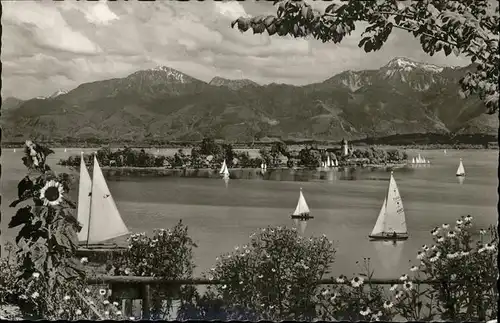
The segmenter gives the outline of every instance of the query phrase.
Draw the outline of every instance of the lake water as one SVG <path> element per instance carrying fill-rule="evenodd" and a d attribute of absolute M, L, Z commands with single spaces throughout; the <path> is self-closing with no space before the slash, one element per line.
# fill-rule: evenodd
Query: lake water
<path fill-rule="evenodd" d="M 173 226 L 181 219 L 189 228 L 189 232 L 198 245 L 195 250 L 196 274 L 206 271 L 215 263 L 215 258 L 223 253 L 232 251 L 234 246 L 247 243 L 252 232 L 268 225 L 294 226 L 290 216 L 296 205 L 301 186 L 314 218 L 308 222 L 304 235 L 326 236 L 335 242 L 338 249 L 332 271 L 333 275 L 345 274 L 349 275 L 359 271 L 355 262 L 369 256 L 376 277 L 385 278 L 395 277 L 408 270 L 410 260 L 415 262 L 416 251 L 421 245 L 431 243 L 430 229 L 443 223 L 453 223 L 458 216 L 470 214 L 475 218 L 475 227 L 486 227 L 497 222 L 498 151 L 472 150 L 448 150 L 446 155 L 441 151 L 408 151 L 410 158 L 419 153 L 432 162 L 430 166 L 395 169 L 394 175 L 403 199 L 410 239 L 396 245 L 368 241 L 368 236 L 374 225 L 386 193 L 390 172 L 383 170 L 374 171 L 358 170 L 344 174 L 340 170 L 309 178 L 302 176 L 270 176 L 273 180 L 230 180 L 227 186 L 221 179 L 164 177 L 160 178 L 122 178 L 118 181 L 108 181 L 109 188 L 128 227 L 135 232 L 150 232 L 155 228 L 168 228 Z M 2 239 L 12 241 L 18 230 L 6 229 L 14 210 L 6 206 L 16 197 L 17 183 L 24 175 L 26 170 L 19 160 L 22 156 L 21 150 L 4 149 L 1 156 L 2 168 Z M 67 168 L 54 165 L 58 160 L 72 154 L 78 154 L 81 149 L 55 149 L 56 154 L 49 157 L 55 171 L 73 172 Z M 462 157 L 467 175 L 462 185 L 454 174 Z M 173 154 L 176 149 L 161 149 L 161 154 Z M 70 193 L 76 199 L 77 187 Z M 93 149 L 82 149 L 88 153 Z"/>

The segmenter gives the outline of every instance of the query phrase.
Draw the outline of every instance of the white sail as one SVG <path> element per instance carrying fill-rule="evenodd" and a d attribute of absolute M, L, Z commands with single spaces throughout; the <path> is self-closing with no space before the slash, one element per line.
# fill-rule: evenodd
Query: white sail
<path fill-rule="evenodd" d="M 265 163 L 264 166 L 264 170 L 267 170 L 267 163 Z"/>
<path fill-rule="evenodd" d="M 82 153 L 81 156 L 80 170 L 79 187 L 78 194 L 77 217 L 78 222 L 82 225 L 82 229 L 78 234 L 78 241 L 86 241 L 88 236 L 88 231 L 90 216 L 91 197 L 92 185 L 92 181 L 88 172 Z"/>
<path fill-rule="evenodd" d="M 338 166 L 338 161 L 336 158 L 334 161 L 334 166 Z"/>
<path fill-rule="evenodd" d="M 90 227 L 88 239 L 89 243 L 96 243 L 115 238 L 128 234 L 129 231 L 122 219 L 114 200 L 110 192 L 96 157 L 94 155 L 94 164 L 92 184 L 92 189 L 90 213 Z"/>
<path fill-rule="evenodd" d="M 371 234 L 372 235 L 376 235 L 380 234 L 384 232 L 385 220 L 386 214 L 386 210 L 387 196 L 384 200 L 384 201 L 380 210 L 379 215 L 376 222 Z"/>
<path fill-rule="evenodd" d="M 309 214 L 310 212 L 309 208 L 305 199 L 302 192 L 302 187 L 300 190 L 298 203 L 296 208 L 292 215 L 297 216 Z"/>
<path fill-rule="evenodd" d="M 465 174 L 465 170 L 462 162 L 462 158 L 460 158 L 460 162 L 456 173 L 457 176 L 464 176 Z"/>
<path fill-rule="evenodd" d="M 261 163 L 261 168 L 263 171 L 264 167 L 264 163 Z"/>
<path fill-rule="evenodd" d="M 445 156 L 447 154 L 447 150 L 445 148 L 444 152 Z"/>
<path fill-rule="evenodd" d="M 390 234 L 396 233 L 403 234 L 407 233 L 405 214 L 402 200 L 395 180 L 391 171 L 389 187 L 385 201 L 381 209 L 376 223 L 371 235 Z"/>
<path fill-rule="evenodd" d="M 65 154 L 67 151 L 66 147 L 64 150 Z"/>
<path fill-rule="evenodd" d="M 225 170 L 226 167 L 227 169 L 226 161 L 224 160 L 220 170 L 219 172 L 220 174 L 224 174 Z"/>
<path fill-rule="evenodd" d="M 223 172 L 223 178 L 228 179 L 229 179 L 230 175 L 229 171 L 226 165 L 225 168 Z"/>
<path fill-rule="evenodd" d="M 13 149 L 13 152 L 16 153 L 16 149 Z"/>
<path fill-rule="evenodd" d="M 327 167 L 331 167 L 331 161 L 330 156 L 327 156 Z"/>

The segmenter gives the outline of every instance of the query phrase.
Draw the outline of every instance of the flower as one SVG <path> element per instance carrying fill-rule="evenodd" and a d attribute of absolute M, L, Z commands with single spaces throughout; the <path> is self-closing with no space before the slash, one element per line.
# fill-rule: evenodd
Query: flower
<path fill-rule="evenodd" d="M 459 219 L 459 220 L 456 221 L 456 224 L 459 225 L 463 224 L 463 221 Z"/>
<path fill-rule="evenodd" d="M 105 311 L 104 313 L 107 317 L 109 315 L 109 311 Z"/>
<path fill-rule="evenodd" d="M 224 284 L 222 287 L 222 289 L 226 289 L 227 287 L 228 286 Z"/>
<path fill-rule="evenodd" d="M 239 249 L 239 246 L 235 246 L 234 249 L 236 251 L 240 250 Z"/>
<path fill-rule="evenodd" d="M 424 258 L 426 254 L 424 253 L 426 252 L 418 251 L 417 254 L 417 259 L 421 260 L 422 259 Z"/>
<path fill-rule="evenodd" d="M 383 306 L 385 309 L 389 309 L 393 307 L 393 303 L 389 301 L 385 301 L 383 305 Z"/>
<path fill-rule="evenodd" d="M 66 295 L 62 298 L 66 301 L 70 300 L 70 296 Z"/>
<path fill-rule="evenodd" d="M 404 293 L 401 291 L 397 291 L 395 295 L 395 298 L 398 299 L 402 297 Z"/>
<path fill-rule="evenodd" d="M 410 271 L 414 272 L 418 271 L 419 268 L 416 266 L 412 266 L 410 269 Z"/>
<path fill-rule="evenodd" d="M 482 229 L 481 228 L 479 232 L 481 236 L 482 235 L 485 235 L 486 234 L 486 230 Z"/>
<path fill-rule="evenodd" d="M 445 240 L 444 237 L 438 237 L 437 242 L 443 242 Z"/>
<path fill-rule="evenodd" d="M 104 300 L 103 303 L 105 305 L 107 305 L 111 303 L 107 300 Z"/>
<path fill-rule="evenodd" d="M 428 246 L 424 244 L 422 247 L 422 250 L 426 251 L 430 248 Z"/>
<path fill-rule="evenodd" d="M 406 291 L 408 291 L 412 289 L 413 289 L 413 285 L 412 282 L 408 281 L 404 283 L 403 286 Z"/>
<path fill-rule="evenodd" d="M 394 291 L 399 287 L 397 286 L 399 285 L 395 284 L 390 287 L 390 291 Z"/>
<path fill-rule="evenodd" d="M 442 227 L 444 229 L 448 229 L 449 228 L 449 224 L 443 224 Z"/>
<path fill-rule="evenodd" d="M 263 275 L 261 274 L 257 276 L 259 277 L 257 278 L 263 278 Z"/>
<path fill-rule="evenodd" d="M 324 297 L 325 296 L 329 294 L 329 290 L 327 289 L 326 289 L 321 293 Z"/>
<path fill-rule="evenodd" d="M 366 307 L 364 309 L 360 311 L 360 314 L 364 316 L 366 316 L 370 314 L 371 312 L 370 308 Z"/>
<path fill-rule="evenodd" d="M 464 219 L 465 222 L 471 222 L 473 218 L 471 215 L 467 215 Z"/>
<path fill-rule="evenodd" d="M 106 290 L 104 289 L 100 289 L 99 292 L 100 295 L 103 296 L 106 294 Z"/>
<path fill-rule="evenodd" d="M 83 312 L 79 309 L 78 308 L 75 312 L 76 315 L 81 315 L 82 313 Z"/>
<path fill-rule="evenodd" d="M 39 278 L 40 274 L 41 273 L 35 272 L 32 274 L 32 277 L 36 279 Z"/>
<path fill-rule="evenodd" d="M 469 252 L 467 251 L 461 251 L 460 254 L 462 257 L 469 255 Z"/>
<path fill-rule="evenodd" d="M 456 235 L 456 233 L 452 231 L 448 232 L 447 236 L 451 238 L 455 237 Z"/>
<path fill-rule="evenodd" d="M 115 306 L 118 306 L 119 305 L 118 302 L 114 301 L 116 302 L 113 302 L 114 307 Z"/>
<path fill-rule="evenodd" d="M 271 270 L 273 273 L 276 272 L 276 269 L 272 268 Z"/>
<path fill-rule="evenodd" d="M 84 289 L 85 293 L 89 294 L 87 293 L 90 293 L 90 289 L 86 288 L 85 287 L 85 291 Z"/>
<path fill-rule="evenodd" d="M 53 180 L 47 182 L 40 192 L 40 198 L 45 206 L 49 205 L 53 206 L 58 205 L 61 201 L 62 203 L 63 194 L 64 192 L 62 184 Z"/>
<path fill-rule="evenodd" d="M 432 231 L 431 229 L 431 234 L 434 236 L 438 235 L 440 230 L 440 229 L 441 228 L 438 227 L 434 228 Z"/>
<path fill-rule="evenodd" d="M 336 299 L 337 295 L 337 293 L 335 293 L 330 297 L 330 301 L 334 301 Z"/>
<path fill-rule="evenodd" d="M 488 243 L 483 247 L 487 250 L 490 251 L 495 250 L 495 246 L 493 244 L 489 243 Z"/>
<path fill-rule="evenodd" d="M 337 278 L 336 277 L 336 282 L 340 284 L 344 283 L 346 279 L 346 277 L 342 275 L 340 276 Z"/>
<path fill-rule="evenodd" d="M 33 299 L 37 298 L 40 294 L 39 293 L 35 291 L 31 296 Z"/>
<path fill-rule="evenodd" d="M 364 281 L 362 277 L 357 276 L 355 277 L 351 280 L 351 285 L 354 287 L 358 287 L 362 285 Z"/>
<path fill-rule="evenodd" d="M 82 257 L 80 261 L 82 264 L 88 263 L 88 258 L 86 257 Z"/>
<path fill-rule="evenodd" d="M 406 281 L 408 279 L 408 275 L 406 274 L 402 274 L 404 275 L 400 276 L 399 280 L 404 281 Z"/>

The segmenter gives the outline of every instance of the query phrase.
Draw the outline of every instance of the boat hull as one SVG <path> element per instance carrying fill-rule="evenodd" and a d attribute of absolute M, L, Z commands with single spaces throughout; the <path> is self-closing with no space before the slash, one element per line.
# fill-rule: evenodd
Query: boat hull
<path fill-rule="evenodd" d="M 466 175 L 463 173 L 461 174 L 456 174 L 457 177 L 463 177 Z"/>
<path fill-rule="evenodd" d="M 291 218 L 294 219 L 300 219 L 304 220 L 313 219 L 314 217 L 315 216 L 305 215 L 291 215 Z"/>
<path fill-rule="evenodd" d="M 407 240 L 409 236 L 408 235 L 407 233 L 398 233 L 395 235 L 391 234 L 375 235 L 369 235 L 370 240 L 385 240 L 389 241 L 394 240 Z"/>

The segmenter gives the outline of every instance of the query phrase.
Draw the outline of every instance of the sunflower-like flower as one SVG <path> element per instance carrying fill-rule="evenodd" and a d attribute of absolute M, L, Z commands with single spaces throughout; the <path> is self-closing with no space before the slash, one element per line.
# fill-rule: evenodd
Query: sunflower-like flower
<path fill-rule="evenodd" d="M 62 184 L 53 180 L 52 180 L 48 182 L 47 182 L 40 192 L 40 198 L 45 206 L 50 205 L 50 206 L 54 206 L 59 204 L 62 202 L 64 190 Z"/>
<path fill-rule="evenodd" d="M 354 277 L 351 281 L 352 288 L 353 287 L 360 287 L 364 282 L 363 278 L 358 276 Z"/>

